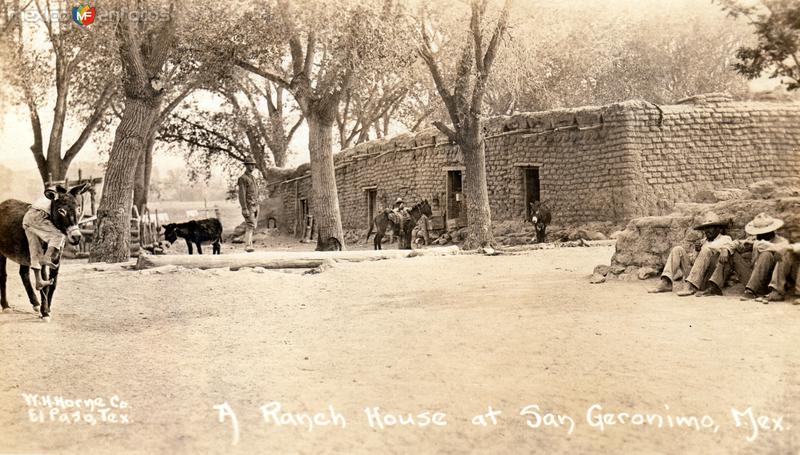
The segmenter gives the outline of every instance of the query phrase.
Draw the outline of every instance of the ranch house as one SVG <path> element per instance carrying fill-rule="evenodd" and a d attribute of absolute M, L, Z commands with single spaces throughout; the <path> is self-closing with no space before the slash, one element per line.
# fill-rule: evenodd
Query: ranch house
<path fill-rule="evenodd" d="M 530 201 L 544 200 L 552 210 L 554 223 L 565 226 L 594 221 L 622 223 L 639 216 L 662 214 L 670 211 L 675 202 L 691 201 L 699 191 L 745 186 L 761 179 L 800 181 L 800 103 L 752 101 L 733 101 L 722 93 L 695 96 L 673 105 L 658 105 L 638 99 L 609 105 L 528 113 L 490 118 L 485 123 L 488 192 L 494 221 L 528 218 Z M 396 197 L 402 197 L 408 206 L 424 198 L 433 203 L 435 228 L 467 226 L 462 190 L 465 177 L 462 152 L 434 128 L 361 144 L 334 155 L 343 229 L 365 232 L 377 211 L 392 204 Z M 270 197 L 281 213 L 276 213 L 281 229 L 300 235 L 311 209 L 309 165 L 305 163 L 281 180 L 269 184 Z"/>

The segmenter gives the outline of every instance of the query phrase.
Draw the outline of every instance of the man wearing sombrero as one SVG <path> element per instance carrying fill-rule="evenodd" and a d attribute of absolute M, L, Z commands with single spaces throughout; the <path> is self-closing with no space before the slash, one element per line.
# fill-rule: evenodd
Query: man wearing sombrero
<path fill-rule="evenodd" d="M 259 205 L 259 193 L 258 186 L 253 173 L 256 163 L 253 158 L 247 158 L 244 163 L 245 167 L 245 172 L 238 178 L 238 195 L 243 217 L 244 217 L 246 225 L 245 238 L 245 251 L 250 252 L 254 251 L 252 238 L 257 225 Z"/>
<path fill-rule="evenodd" d="M 745 284 L 743 299 L 753 299 L 768 292 L 768 286 L 779 258 L 781 249 L 789 244 L 788 240 L 776 233 L 784 224 L 782 220 L 774 218 L 761 212 L 753 220 L 746 224 L 745 231 L 748 235 L 755 237 L 752 248 L 752 272 L 748 276 L 739 276 L 740 280 Z M 725 262 L 729 255 L 724 253 L 719 260 Z"/>
<path fill-rule="evenodd" d="M 684 278 L 687 283 L 687 289 L 678 292 L 678 296 L 690 296 L 702 291 L 702 295 L 721 295 L 721 291 L 718 286 L 713 285 L 706 289 L 706 285 L 713 275 L 724 275 L 723 270 L 716 270 L 720 264 L 718 260 L 722 251 L 727 251 L 733 242 L 731 238 L 725 233 L 728 222 L 720 219 L 718 215 L 712 212 L 707 212 L 700 223 L 693 228 L 703 232 L 704 236 L 701 242 L 696 244 L 695 248 L 698 253 L 694 261 L 682 246 L 677 246 L 672 249 L 668 257 L 658 286 L 648 292 L 653 293 L 668 292 L 672 291 L 674 281 Z"/>
<path fill-rule="evenodd" d="M 769 295 L 760 299 L 764 303 L 783 301 L 786 294 L 790 293 L 793 285 L 796 297 L 793 303 L 795 305 L 800 305 L 800 242 L 780 247 L 780 256 L 778 262 L 775 267 L 769 286 L 771 291 Z"/>

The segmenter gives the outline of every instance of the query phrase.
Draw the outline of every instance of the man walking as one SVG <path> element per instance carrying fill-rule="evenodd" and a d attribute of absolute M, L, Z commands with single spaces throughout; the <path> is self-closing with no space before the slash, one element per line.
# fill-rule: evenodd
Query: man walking
<path fill-rule="evenodd" d="M 248 158 L 245 162 L 245 172 L 238 178 L 238 193 L 240 205 L 242 209 L 242 214 L 245 220 L 246 225 L 245 238 L 245 251 L 250 252 L 254 251 L 252 238 L 257 225 L 259 205 L 258 190 L 258 186 L 253 173 L 256 163 L 252 158 Z"/>

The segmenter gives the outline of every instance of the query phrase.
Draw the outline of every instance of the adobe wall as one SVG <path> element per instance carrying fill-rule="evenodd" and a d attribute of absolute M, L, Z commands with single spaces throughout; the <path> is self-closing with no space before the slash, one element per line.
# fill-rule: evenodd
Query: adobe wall
<path fill-rule="evenodd" d="M 644 105 L 632 112 L 631 124 L 635 129 L 628 142 L 638 152 L 636 198 L 632 203 L 635 212 L 644 215 L 657 215 L 669 212 L 675 202 L 692 201 L 699 192 L 723 188 L 743 188 L 752 183 L 764 180 L 800 182 L 800 104 L 772 102 L 731 102 L 718 95 L 702 95 L 688 99 L 686 103 L 667 106 Z"/>
<path fill-rule="evenodd" d="M 599 107 L 587 107 L 492 118 L 486 121 L 486 151 L 488 188 L 493 220 L 522 219 L 525 212 L 523 170 L 525 166 L 536 166 L 539 170 L 541 200 L 547 201 L 553 212 L 554 224 L 565 225 L 601 221 L 622 223 L 639 216 L 661 214 L 670 211 L 675 201 L 691 201 L 699 191 L 727 187 L 743 187 L 757 180 L 800 177 L 800 103 L 732 102 L 714 95 L 696 97 L 683 104 L 662 107 L 643 101 L 630 101 Z M 459 147 L 448 144 L 445 136 L 432 129 L 359 145 L 335 155 L 336 175 L 344 229 L 368 229 L 365 188 L 376 187 L 379 207 L 390 207 L 395 197 L 403 197 L 407 203 L 437 197 L 444 205 L 447 170 L 464 166 Z M 310 198 L 311 184 L 306 163 L 281 182 L 272 184 L 273 195 L 283 198 L 287 226 L 293 226 L 298 208 L 296 198 Z"/>

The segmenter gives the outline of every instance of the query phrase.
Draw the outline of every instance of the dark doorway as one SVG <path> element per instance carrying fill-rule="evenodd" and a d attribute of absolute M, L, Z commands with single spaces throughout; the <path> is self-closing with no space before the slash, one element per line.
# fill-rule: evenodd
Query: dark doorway
<path fill-rule="evenodd" d="M 302 233 L 301 238 L 305 239 L 308 235 L 309 227 L 309 208 L 307 199 L 301 197 L 299 208 L 300 213 L 298 214 Z"/>
<path fill-rule="evenodd" d="M 367 220 L 366 218 L 367 230 L 371 227 L 372 223 L 377 212 L 377 188 L 369 188 L 365 190 L 367 209 Z"/>
<path fill-rule="evenodd" d="M 532 203 L 540 200 L 540 189 L 539 168 L 535 167 L 523 168 L 524 174 L 525 204 L 525 208 L 526 220 L 530 220 L 532 215 L 531 208 Z"/>
<path fill-rule="evenodd" d="M 300 200 L 300 208 L 301 212 L 300 215 L 302 220 L 305 221 L 305 219 L 309 214 L 309 209 L 307 201 L 307 199 L 303 198 L 301 199 Z"/>
<path fill-rule="evenodd" d="M 464 198 L 462 184 L 462 170 L 449 170 L 447 173 L 447 192 L 446 217 L 448 221 L 453 220 L 448 227 L 461 227 L 466 226 L 466 212 L 464 204 Z"/>

